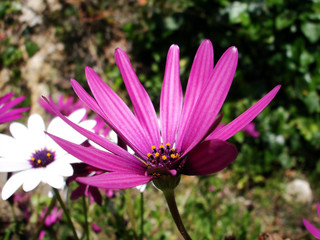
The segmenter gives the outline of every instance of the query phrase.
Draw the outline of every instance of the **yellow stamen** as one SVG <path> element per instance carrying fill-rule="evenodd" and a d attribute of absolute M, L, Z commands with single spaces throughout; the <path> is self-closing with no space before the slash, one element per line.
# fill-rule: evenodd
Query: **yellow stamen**
<path fill-rule="evenodd" d="M 41 162 L 40 158 L 39 160 L 38 158 L 37 163 L 40 164 Z"/>
<path fill-rule="evenodd" d="M 176 158 L 175 154 L 171 154 L 170 156 L 173 160 L 174 159 Z"/>
<path fill-rule="evenodd" d="M 30 159 L 33 161 L 36 159 L 33 157 Z"/>
<path fill-rule="evenodd" d="M 167 143 L 166 146 L 169 147 L 172 145 L 169 143 Z"/>
<path fill-rule="evenodd" d="M 164 146 L 162 143 L 160 146 L 161 149 L 165 147 Z"/>
<path fill-rule="evenodd" d="M 153 151 L 154 150 L 157 148 L 154 146 L 151 147 Z"/>
<path fill-rule="evenodd" d="M 151 155 L 153 154 L 149 153 L 147 154 L 148 158 L 152 156 Z"/>
<path fill-rule="evenodd" d="M 159 157 L 159 153 L 157 151 L 155 154 L 155 157 Z"/>
<path fill-rule="evenodd" d="M 51 154 L 49 153 L 47 153 L 47 157 L 50 158 Z"/>
<path fill-rule="evenodd" d="M 166 156 L 162 156 L 162 160 L 165 160 L 163 161 L 167 160 L 167 157 Z"/>

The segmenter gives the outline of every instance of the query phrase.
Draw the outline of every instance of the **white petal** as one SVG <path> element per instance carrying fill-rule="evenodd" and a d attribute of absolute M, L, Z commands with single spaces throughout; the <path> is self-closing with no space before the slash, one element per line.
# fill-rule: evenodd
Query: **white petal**
<path fill-rule="evenodd" d="M 38 114 L 33 114 L 29 117 L 28 122 L 28 126 L 30 137 L 31 139 L 32 137 L 33 147 L 33 148 L 40 149 L 45 147 L 45 132 L 44 134 L 45 129 L 45 125 L 44 121 L 40 115 Z"/>
<path fill-rule="evenodd" d="M 25 176 L 28 175 L 27 171 L 23 171 L 18 173 L 17 173 L 12 176 L 9 179 L 5 184 L 2 190 L 2 199 L 5 200 L 9 198 L 15 191 L 19 189 L 19 187 L 23 184 L 25 180 Z"/>
<path fill-rule="evenodd" d="M 75 123 L 79 123 L 83 118 L 86 114 L 86 109 L 82 108 L 83 109 L 79 109 L 70 114 L 68 117 L 69 120 Z"/>
<path fill-rule="evenodd" d="M 32 167 L 30 163 L 27 161 L 23 160 L 17 161 L 20 159 L 14 158 L 10 158 L 4 157 L 6 158 L 0 158 L 0 172 L 14 172 L 28 169 Z"/>
<path fill-rule="evenodd" d="M 116 131 L 110 130 L 108 134 L 107 139 L 111 141 L 112 142 L 117 144 L 118 140 L 117 134 L 114 132 Z"/>
<path fill-rule="evenodd" d="M 48 184 L 53 187 L 59 189 L 63 188 L 65 184 L 64 178 L 63 177 L 59 175 L 46 173 L 44 177 L 43 182 Z"/>
<path fill-rule="evenodd" d="M 32 131 L 36 131 L 43 132 L 45 129 L 45 124 L 43 118 L 38 114 L 33 114 L 29 117 L 28 122 L 28 129 Z"/>
<path fill-rule="evenodd" d="M 14 138 L 18 140 L 23 141 L 27 140 L 29 136 L 29 132 L 26 126 L 20 123 L 16 122 L 15 122 L 11 124 L 10 125 L 10 130 L 11 134 Z"/>
<path fill-rule="evenodd" d="M 38 169 L 33 168 L 28 171 L 28 177 L 27 175 L 25 181 L 23 185 L 23 190 L 27 192 L 28 192 L 36 188 L 40 183 L 43 177 L 44 171 L 44 169 L 42 168 L 36 168 Z"/>
<path fill-rule="evenodd" d="M 145 191 L 147 184 L 143 184 L 136 187 L 136 189 L 138 189 L 141 193 Z"/>
<path fill-rule="evenodd" d="M 4 134 L 0 134 L 0 156 L 5 157 L 3 156 L 7 156 L 18 147 L 16 143 L 16 140 L 10 136 Z"/>
<path fill-rule="evenodd" d="M 70 164 L 75 163 L 81 163 L 83 162 L 79 159 L 75 157 L 70 154 L 68 154 L 66 153 L 63 157 L 59 158 L 59 160 L 64 161 Z"/>
<path fill-rule="evenodd" d="M 68 177 L 73 175 L 73 169 L 71 165 L 66 161 L 62 160 L 64 159 L 60 159 L 53 162 L 46 167 L 46 172 L 52 174 L 54 174 L 63 176 Z"/>

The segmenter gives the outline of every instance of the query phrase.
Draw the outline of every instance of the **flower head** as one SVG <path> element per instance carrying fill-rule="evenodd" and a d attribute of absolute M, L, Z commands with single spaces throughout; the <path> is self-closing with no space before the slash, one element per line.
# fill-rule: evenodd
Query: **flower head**
<path fill-rule="evenodd" d="M 308 231 L 312 234 L 315 238 L 320 239 L 320 229 L 317 228 L 308 221 L 307 220 L 303 218 L 303 222 Z M 317 209 L 318 215 L 320 218 L 320 206 L 318 202 L 317 204 Z"/>
<path fill-rule="evenodd" d="M 248 124 L 265 108 L 278 92 L 280 86 L 276 87 L 253 106 L 230 123 L 214 131 L 223 116 L 219 112 L 230 88 L 236 70 L 238 55 L 236 47 L 230 47 L 223 55 L 214 68 L 212 43 L 206 39 L 199 47 L 192 66 L 184 99 L 180 80 L 179 63 L 179 49 L 178 45 L 172 45 L 169 49 L 160 100 L 160 130 L 158 126 L 157 114 L 149 97 L 136 75 L 128 57 L 124 51 L 120 49 L 115 50 L 115 59 L 121 73 L 133 106 L 134 114 L 120 97 L 90 68 L 86 67 L 86 77 L 93 96 L 92 98 L 75 80 L 71 80 L 72 85 L 79 98 L 104 119 L 105 121 L 130 148 L 134 151 L 134 155 L 104 138 L 80 128 L 69 121 L 51 104 L 55 112 L 78 131 L 108 151 L 83 147 L 69 142 L 55 136 L 49 135 L 66 151 L 90 165 L 105 170 L 106 173 L 91 177 L 78 178 L 78 181 L 98 187 L 123 189 L 132 187 L 152 181 L 157 183 L 171 181 L 177 185 L 180 174 L 193 175 L 204 175 L 214 173 L 226 167 L 235 159 L 237 152 L 236 147 L 226 141 Z"/>
<path fill-rule="evenodd" d="M 64 178 L 73 174 L 71 163 L 80 161 L 66 152 L 49 137 L 45 133 L 45 123 L 39 114 L 34 114 L 29 117 L 27 126 L 20 123 L 15 122 L 10 125 L 10 130 L 12 137 L 4 134 L 0 134 L 0 172 L 16 172 L 5 184 L 2 190 L 2 197 L 4 200 L 8 198 L 23 184 L 23 190 L 27 192 L 32 190 L 38 186 L 40 182 L 46 183 L 55 188 L 61 189 L 64 185 Z M 67 140 L 76 144 L 80 144 L 87 139 L 77 132 L 64 122 L 58 116 L 49 123 L 47 130 L 48 133 L 56 134 Z M 81 109 L 71 114 L 68 118 L 71 121 L 87 129 L 92 129 L 95 124 L 95 120 L 89 120 L 80 122 L 85 114 L 85 109 Z"/>
<path fill-rule="evenodd" d="M 255 129 L 255 125 L 254 123 L 250 123 L 242 129 L 247 136 L 250 136 L 254 138 L 258 138 L 260 135 L 260 133 Z"/>
<path fill-rule="evenodd" d="M 44 229 L 40 232 L 39 237 L 40 240 L 44 238 L 45 234 L 47 229 L 53 225 L 58 222 L 62 219 L 62 214 L 63 210 L 61 208 L 59 211 L 57 206 L 55 206 L 47 216 L 44 222 Z M 48 209 L 48 207 L 47 207 L 41 211 L 41 219 L 43 219 L 44 218 L 46 213 Z"/>
<path fill-rule="evenodd" d="M 26 98 L 23 96 L 19 97 L 12 100 L 9 100 L 13 97 L 14 93 L 10 93 L 0 97 L 0 124 L 3 123 L 10 121 L 16 120 L 24 116 L 23 115 L 22 113 L 28 110 L 30 109 L 28 108 L 21 108 L 11 109 L 14 107 L 24 100 Z"/>

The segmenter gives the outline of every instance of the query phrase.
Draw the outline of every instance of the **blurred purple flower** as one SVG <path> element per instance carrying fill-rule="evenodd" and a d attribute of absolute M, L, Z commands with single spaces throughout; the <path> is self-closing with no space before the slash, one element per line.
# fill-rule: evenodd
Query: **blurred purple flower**
<path fill-rule="evenodd" d="M 260 136 L 259 132 L 255 129 L 255 125 L 254 123 L 250 123 L 242 129 L 246 135 L 254 138 L 258 138 Z"/>
<path fill-rule="evenodd" d="M 28 223 L 31 215 L 30 205 L 30 201 L 31 195 L 28 193 L 24 193 L 24 192 L 22 193 L 17 193 L 12 196 L 13 197 L 13 201 L 17 203 L 18 207 L 23 213 L 25 217 L 26 222 Z"/>
<path fill-rule="evenodd" d="M 157 114 L 147 93 L 138 79 L 128 57 L 124 51 L 116 48 L 115 59 L 121 73 L 133 106 L 134 114 L 121 98 L 90 68 L 86 66 L 86 77 L 93 96 L 92 98 L 75 80 L 71 79 L 72 85 L 79 98 L 101 117 L 136 154 L 133 155 L 117 145 L 95 134 L 78 127 L 64 117 L 53 104 L 50 104 L 58 115 L 83 135 L 107 150 L 107 151 L 77 145 L 50 134 L 57 143 L 68 152 L 90 165 L 102 169 L 107 172 L 96 176 L 77 178 L 77 180 L 90 185 L 103 188 L 123 189 L 137 186 L 155 180 L 162 182 L 172 176 L 189 175 L 205 175 L 217 172 L 225 168 L 235 159 L 237 152 L 236 147 L 226 141 L 248 124 L 269 104 L 279 90 L 280 85 L 276 87 L 240 116 L 228 124 L 213 132 L 221 120 L 222 116 L 218 114 L 225 100 L 234 76 L 238 59 L 238 52 L 236 47 L 230 47 L 223 55 L 214 68 L 212 43 L 206 39 L 199 47 L 192 66 L 184 100 L 180 81 L 179 58 L 179 48 L 176 44 L 171 46 L 168 53 L 166 66 L 160 101 L 160 128 L 159 130 Z"/>
<path fill-rule="evenodd" d="M 98 225 L 93 223 L 92 225 L 92 229 L 95 233 L 99 233 L 101 231 L 101 227 Z"/>
<path fill-rule="evenodd" d="M 71 96 L 69 97 L 65 97 L 61 94 L 59 97 L 56 105 L 60 112 L 67 116 L 74 112 L 75 111 L 82 108 L 85 108 L 85 106 L 82 102 L 82 101 L 78 99 L 76 102 L 74 99 L 75 98 Z M 39 101 L 39 103 L 42 107 L 44 109 L 50 114 L 53 116 L 56 116 L 55 112 L 54 112 L 47 102 L 40 98 Z M 49 96 L 48 99 L 49 102 L 53 104 L 55 103 L 52 98 L 53 97 Z"/>
<path fill-rule="evenodd" d="M 70 200 L 75 200 L 84 195 L 90 199 L 90 203 L 96 202 L 97 204 L 101 205 L 102 203 L 102 197 L 100 192 L 98 188 L 93 186 L 90 186 L 79 182 L 79 186 L 71 193 Z M 67 180 L 67 184 L 71 183 L 72 181 L 77 180 L 78 177 L 83 177 L 94 176 L 94 175 L 103 173 L 104 171 L 88 165 L 83 163 L 76 163 L 71 166 L 73 166 L 74 174 L 70 177 Z M 114 196 L 114 190 L 110 189 L 101 189 L 105 192 L 106 196 L 110 198 Z"/>
<path fill-rule="evenodd" d="M 44 229 L 40 232 L 39 237 L 40 240 L 41 240 L 44 238 L 46 230 L 54 224 L 58 222 L 62 219 L 62 214 L 63 210 L 61 208 L 59 211 L 57 206 L 55 206 L 51 211 L 46 218 L 44 222 Z M 46 208 L 42 210 L 41 215 L 41 220 L 43 219 L 48 209 L 47 206 Z"/>
<path fill-rule="evenodd" d="M 308 231 L 312 234 L 315 238 L 320 239 L 320 229 L 317 228 L 308 221 L 307 220 L 303 218 L 303 222 Z M 317 211 L 319 218 L 320 216 L 320 206 L 318 202 L 317 204 Z"/>
<path fill-rule="evenodd" d="M 14 93 L 10 93 L 0 97 L 0 124 L 11 121 L 16 120 L 24 116 L 23 115 L 22 113 L 30 109 L 31 108 L 21 108 L 11 109 L 14 107 L 24 100 L 25 98 L 25 96 L 23 96 L 10 100 L 13 97 Z"/>

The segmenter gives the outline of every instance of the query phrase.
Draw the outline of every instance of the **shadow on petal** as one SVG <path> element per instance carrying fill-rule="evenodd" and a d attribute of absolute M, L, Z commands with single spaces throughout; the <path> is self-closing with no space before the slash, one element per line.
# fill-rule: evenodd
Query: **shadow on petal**
<path fill-rule="evenodd" d="M 235 146 L 227 142 L 220 140 L 211 140 L 203 142 L 197 146 L 188 154 L 187 158 L 188 158 L 184 166 L 182 173 L 186 175 L 205 175 L 214 173 L 220 171 L 226 167 L 236 158 L 237 154 L 237 150 Z"/>

